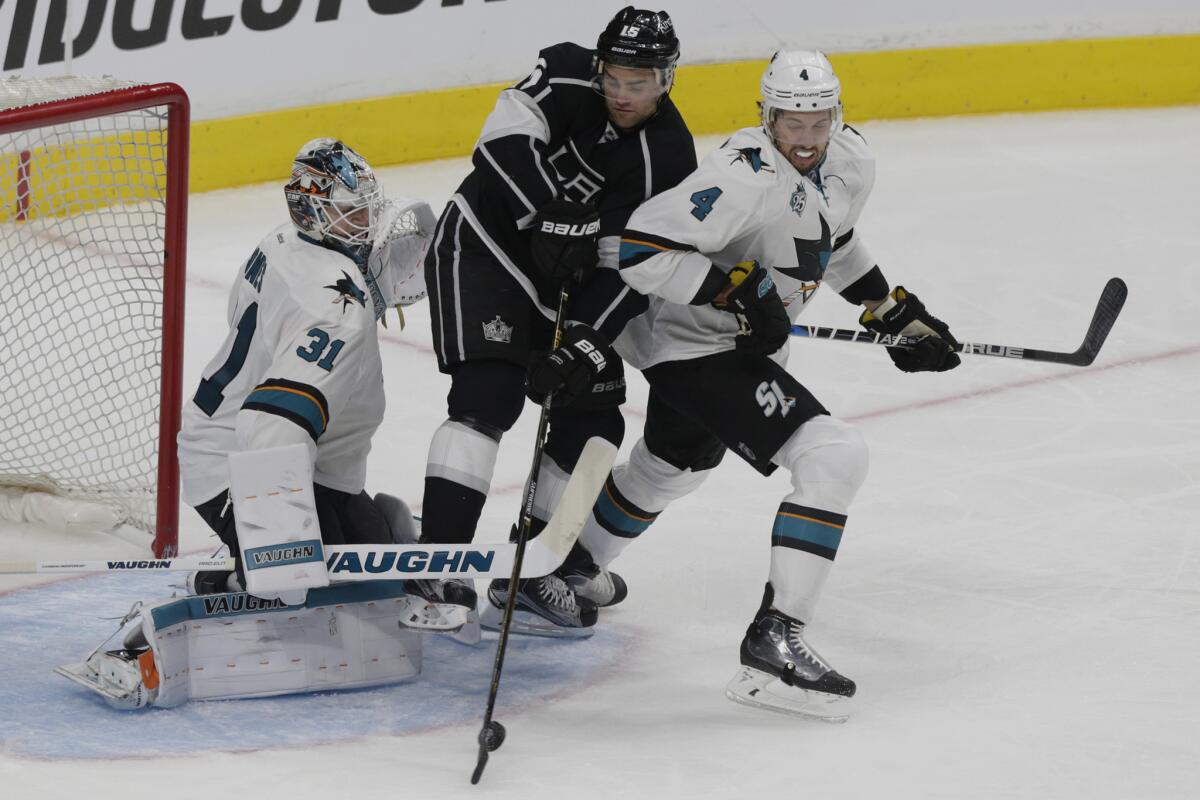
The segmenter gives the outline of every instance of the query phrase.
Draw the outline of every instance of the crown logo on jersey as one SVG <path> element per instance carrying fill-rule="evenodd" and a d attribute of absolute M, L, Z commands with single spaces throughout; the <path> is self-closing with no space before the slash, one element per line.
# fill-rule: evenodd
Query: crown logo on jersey
<path fill-rule="evenodd" d="M 482 323 L 484 340 L 507 344 L 511 342 L 513 326 L 506 323 L 497 315 L 491 322 Z"/>

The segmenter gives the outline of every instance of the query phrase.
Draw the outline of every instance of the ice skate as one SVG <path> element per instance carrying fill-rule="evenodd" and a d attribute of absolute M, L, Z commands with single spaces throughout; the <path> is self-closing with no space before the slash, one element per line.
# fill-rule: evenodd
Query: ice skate
<path fill-rule="evenodd" d="M 575 593 L 576 597 L 590 601 L 598 607 L 609 607 L 620 603 L 627 597 L 628 589 L 625 581 L 621 576 L 593 564 L 589 567 L 565 568 L 561 570 L 562 577 Z"/>
<path fill-rule="evenodd" d="M 468 644 L 477 643 L 480 639 L 479 615 L 476 609 L 477 593 L 468 581 L 455 579 L 409 579 L 403 584 L 408 597 L 408 602 L 399 622 L 400 627 L 422 632 L 453 634 L 456 639 Z"/>
<path fill-rule="evenodd" d="M 804 624 L 774 609 L 759 612 L 742 641 L 740 658 L 742 666 L 726 687 L 726 696 L 733 701 L 758 708 L 803 717 L 838 723 L 846 721 L 849 716 L 849 701 L 856 689 L 854 682 L 835 671 L 804 639 Z"/>
<path fill-rule="evenodd" d="M 597 617 L 597 607 L 595 603 L 577 596 L 567 582 L 556 573 L 519 581 L 513 616 L 510 630 L 515 633 L 551 637 L 584 638 L 592 635 Z M 498 630 L 508 596 L 509 580 L 493 580 L 487 594 L 488 602 L 484 603 L 481 618 L 482 626 L 490 630 Z"/>
<path fill-rule="evenodd" d="M 54 672 L 101 696 L 110 707 L 123 710 L 131 710 L 141 708 L 152 703 L 157 695 L 157 675 L 154 669 L 153 655 L 147 647 L 132 651 L 124 649 L 94 652 L 85 661 L 56 667 Z M 147 676 L 153 676 L 152 686 L 147 686 Z"/>

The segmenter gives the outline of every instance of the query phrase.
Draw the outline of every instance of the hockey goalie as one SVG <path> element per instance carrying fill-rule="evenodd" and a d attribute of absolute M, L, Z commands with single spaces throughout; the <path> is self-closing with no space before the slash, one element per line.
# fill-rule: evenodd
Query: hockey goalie
<path fill-rule="evenodd" d="M 436 220 L 425 202 L 384 198 L 382 187 L 364 158 L 339 140 L 317 138 L 300 148 L 284 191 L 291 219 L 268 233 L 239 270 L 228 302 L 229 331 L 186 406 L 178 445 L 184 497 L 237 558 L 237 571 L 191 573 L 187 596 L 136 606 L 122 622 L 123 646 L 106 651 L 104 643 L 82 661 L 56 670 L 120 707 L 173 706 L 194 699 L 258 697 L 306 691 L 376 686 L 411 678 L 421 671 L 420 630 L 459 631 L 472 623 L 478 641 L 478 622 L 456 606 L 448 619 L 397 580 L 330 585 L 323 548 L 340 545 L 387 545 L 417 541 L 414 519 L 401 499 L 364 492 L 366 461 L 372 437 L 384 417 L 385 399 L 376 323 L 390 310 L 417 302 L 426 295 L 421 263 Z"/>

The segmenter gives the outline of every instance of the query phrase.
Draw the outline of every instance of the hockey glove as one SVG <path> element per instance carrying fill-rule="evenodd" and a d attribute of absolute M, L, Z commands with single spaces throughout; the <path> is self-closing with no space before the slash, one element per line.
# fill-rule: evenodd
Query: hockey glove
<path fill-rule="evenodd" d="M 568 403 L 575 398 L 590 391 L 595 378 L 612 362 L 619 358 L 602 335 L 587 325 L 577 324 L 566 330 L 559 347 L 532 363 L 528 375 L 529 394 L 536 399 L 554 392 L 558 403 Z"/>
<path fill-rule="evenodd" d="M 959 344 L 945 323 L 929 314 L 920 300 L 901 286 L 897 286 L 885 301 L 873 311 L 866 311 L 860 316 L 859 323 L 873 332 L 921 338 L 914 348 L 887 348 L 892 360 L 899 369 L 906 372 L 937 371 L 947 371 L 959 365 L 961 359 L 955 349 Z"/>
<path fill-rule="evenodd" d="M 599 230 L 599 216 L 592 207 L 567 200 L 554 200 L 541 208 L 535 217 L 531 243 L 532 260 L 539 272 L 558 286 L 573 277 L 581 283 L 596 269 L 598 258 L 596 238 Z"/>
<path fill-rule="evenodd" d="M 737 348 L 743 352 L 768 355 L 777 351 L 787 342 L 790 331 L 791 322 L 768 269 L 761 268 L 756 261 L 745 261 L 737 264 L 729 273 L 729 283 L 711 303 L 715 308 L 742 315 L 749 330 L 739 334 L 736 339 Z"/>

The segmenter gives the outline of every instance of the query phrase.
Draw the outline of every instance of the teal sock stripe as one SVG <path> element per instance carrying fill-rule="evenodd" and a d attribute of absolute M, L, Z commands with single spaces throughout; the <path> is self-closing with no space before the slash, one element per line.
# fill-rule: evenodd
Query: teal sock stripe
<path fill-rule="evenodd" d="M 593 508 L 594 517 L 604 529 L 615 536 L 626 538 L 635 538 L 645 531 L 657 517 L 657 513 L 646 512 L 638 508 L 621 496 L 610 479 L 605 484 Z"/>
<path fill-rule="evenodd" d="M 772 532 L 772 545 L 805 551 L 832 561 L 835 557 L 842 537 L 846 516 L 818 509 L 783 503 L 777 513 Z"/>

